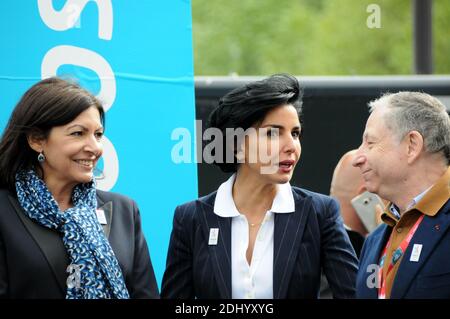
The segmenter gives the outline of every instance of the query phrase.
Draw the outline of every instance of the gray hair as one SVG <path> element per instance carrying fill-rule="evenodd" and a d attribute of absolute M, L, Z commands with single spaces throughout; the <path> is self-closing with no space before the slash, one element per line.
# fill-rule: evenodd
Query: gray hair
<path fill-rule="evenodd" d="M 393 94 L 385 94 L 380 98 L 369 103 L 369 108 L 371 113 L 376 107 L 383 105 L 390 110 L 385 117 L 387 127 L 392 130 L 400 141 L 409 131 L 416 131 L 420 133 L 424 140 L 425 150 L 429 153 L 436 153 L 441 152 L 446 159 L 448 164 L 450 164 L 450 119 L 445 107 L 438 99 L 428 94 L 419 92 L 409 92 L 406 91 Z"/>

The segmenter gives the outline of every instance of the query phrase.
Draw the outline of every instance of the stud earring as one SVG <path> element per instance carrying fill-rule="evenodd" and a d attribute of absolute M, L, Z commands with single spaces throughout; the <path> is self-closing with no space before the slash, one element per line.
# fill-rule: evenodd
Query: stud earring
<path fill-rule="evenodd" d="M 43 163 L 45 161 L 45 157 L 43 153 L 41 152 L 40 152 L 37 158 L 40 163 Z"/>

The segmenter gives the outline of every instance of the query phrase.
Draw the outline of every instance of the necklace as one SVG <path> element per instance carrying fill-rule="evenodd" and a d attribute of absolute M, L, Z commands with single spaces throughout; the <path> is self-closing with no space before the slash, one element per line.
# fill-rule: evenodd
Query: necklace
<path fill-rule="evenodd" d="M 260 223 L 250 223 L 250 226 L 253 227 L 254 227 L 258 225 L 262 224 L 262 222 L 258 222 Z"/>
<path fill-rule="evenodd" d="M 250 227 L 253 227 L 261 225 L 263 223 L 265 219 L 265 217 L 263 217 L 261 221 L 257 223 L 251 223 L 249 222 Z"/>

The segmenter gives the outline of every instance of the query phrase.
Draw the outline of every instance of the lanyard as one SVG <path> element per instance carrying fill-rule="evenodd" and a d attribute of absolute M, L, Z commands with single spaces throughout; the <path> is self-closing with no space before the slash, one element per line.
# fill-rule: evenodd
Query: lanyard
<path fill-rule="evenodd" d="M 380 285 L 378 296 L 379 299 L 385 299 L 386 288 L 385 286 L 387 277 L 394 267 L 397 262 L 402 256 L 406 250 L 413 236 L 420 224 L 424 217 L 424 215 L 421 215 L 413 226 L 408 233 L 405 239 L 401 242 L 399 247 L 394 251 L 392 255 L 392 259 L 389 263 L 385 278 L 383 275 L 383 268 L 386 257 L 388 246 L 389 248 L 391 244 L 392 234 L 391 235 L 388 242 L 385 247 L 382 254 L 380 261 L 380 267 L 378 273 L 378 277 Z"/>

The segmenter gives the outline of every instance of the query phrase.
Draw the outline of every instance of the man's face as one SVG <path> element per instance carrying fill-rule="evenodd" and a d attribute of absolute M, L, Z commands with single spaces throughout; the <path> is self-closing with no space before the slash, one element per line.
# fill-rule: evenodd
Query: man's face
<path fill-rule="evenodd" d="M 390 200 L 402 189 L 401 185 L 406 181 L 406 172 L 407 164 L 405 151 L 407 150 L 405 143 L 397 138 L 393 131 L 386 126 L 385 114 L 390 111 L 383 106 L 378 106 L 371 114 L 366 124 L 362 143 L 359 148 L 353 161 L 353 165 L 360 168 L 363 176 L 365 186 L 369 192 L 373 192 L 384 198 Z"/>

